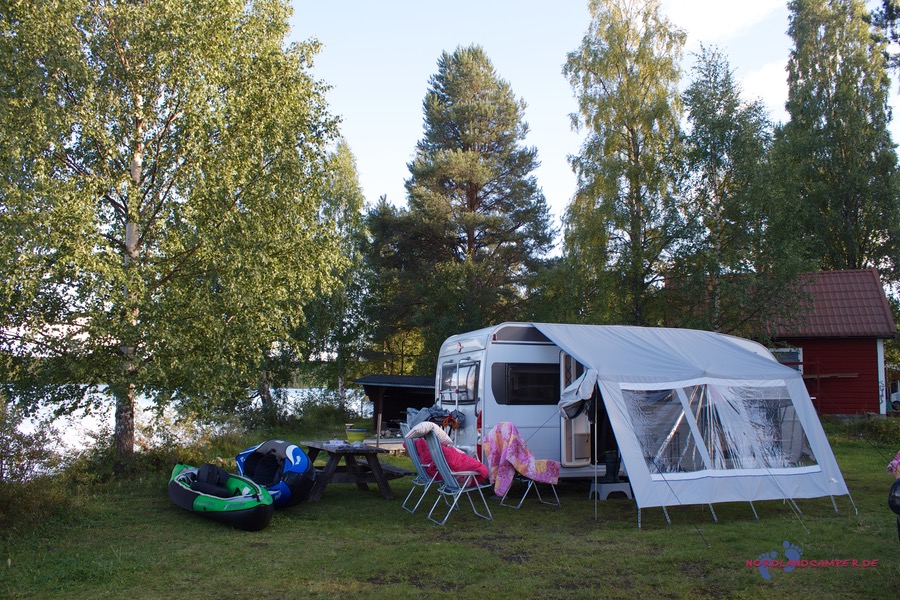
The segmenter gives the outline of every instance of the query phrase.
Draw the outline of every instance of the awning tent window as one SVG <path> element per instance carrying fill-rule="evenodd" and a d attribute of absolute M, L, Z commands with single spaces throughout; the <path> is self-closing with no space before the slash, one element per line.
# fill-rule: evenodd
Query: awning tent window
<path fill-rule="evenodd" d="M 815 465 L 815 459 L 787 390 L 784 386 L 755 387 L 751 386 L 704 384 L 658 390 L 633 390 L 623 386 L 622 393 L 633 430 L 641 448 L 648 471 L 652 474 L 681 473 L 722 470 L 759 469 L 763 470 Z"/>

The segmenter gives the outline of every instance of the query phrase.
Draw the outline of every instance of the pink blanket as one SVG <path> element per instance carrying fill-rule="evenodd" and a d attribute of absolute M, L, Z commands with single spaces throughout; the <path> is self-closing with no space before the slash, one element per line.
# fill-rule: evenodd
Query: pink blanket
<path fill-rule="evenodd" d="M 441 445 L 442 450 L 449 467 L 453 472 L 470 471 L 475 471 L 479 473 L 476 479 L 477 483 L 481 483 L 488 479 L 488 468 L 477 459 L 469 456 L 457 448 Z M 417 452 L 426 472 L 430 476 L 434 476 L 437 470 L 433 463 L 427 443 L 424 438 L 416 438 L 414 442 Z M 456 477 L 461 485 L 465 483 L 466 477 Z M 436 481 L 442 480 L 439 473 Z"/>
<path fill-rule="evenodd" d="M 500 422 L 489 432 L 483 441 L 483 451 L 488 464 L 491 480 L 494 484 L 496 495 L 501 496 L 505 495 L 517 473 L 540 483 L 557 484 L 559 475 L 560 463 L 553 460 L 537 460 L 529 450 L 514 424 L 507 422 Z"/>

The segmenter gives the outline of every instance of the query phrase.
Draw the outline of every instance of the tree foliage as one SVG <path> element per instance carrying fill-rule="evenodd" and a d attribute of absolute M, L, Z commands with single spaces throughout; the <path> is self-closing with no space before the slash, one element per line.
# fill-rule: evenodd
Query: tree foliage
<path fill-rule="evenodd" d="M 780 209 L 781 203 L 772 202 L 775 192 L 769 160 L 773 139 L 773 126 L 761 101 L 744 101 L 726 58 L 719 50 L 701 47 L 693 71 L 693 77 L 684 94 L 688 126 L 684 151 L 683 209 L 689 224 L 688 235 L 667 278 L 667 323 L 695 328 L 748 334 L 775 312 L 782 314 L 790 295 L 787 290 L 799 267 L 793 242 L 796 236 Z"/>
<path fill-rule="evenodd" d="M 341 251 L 347 263 L 333 267 L 334 284 L 319 290 L 318 296 L 306 307 L 304 323 L 295 334 L 302 358 L 308 363 L 318 365 L 319 376 L 333 387 L 350 375 L 356 374 L 354 365 L 360 357 L 371 335 L 370 326 L 364 314 L 370 276 L 364 258 L 368 238 L 363 219 L 364 196 L 359 182 L 356 160 L 346 141 L 342 140 L 329 158 L 328 171 L 325 188 L 324 217 L 334 228 L 340 239 Z"/>
<path fill-rule="evenodd" d="M 900 54 L 896 50 L 896 45 L 900 43 L 900 1 L 896 0 L 882 0 L 881 5 L 872 11 L 872 24 L 881 32 L 881 36 L 887 44 L 884 51 L 888 67 L 894 69 L 900 70 Z M 895 48 L 893 52 L 889 49 L 892 45 Z"/>
<path fill-rule="evenodd" d="M 798 230 L 807 232 L 809 251 L 822 269 L 845 269 L 876 267 L 893 280 L 897 280 L 900 233 L 900 199 L 898 192 L 896 155 L 888 129 L 890 114 L 888 105 L 889 83 L 885 65 L 884 43 L 874 36 L 864 4 L 859 0 L 793 0 L 789 5 L 791 11 L 789 33 L 795 43 L 788 64 L 789 97 L 786 105 L 790 118 L 783 130 L 781 154 L 790 169 L 790 194 L 801 207 L 801 219 Z"/>
<path fill-rule="evenodd" d="M 51 423 L 43 420 L 36 421 L 30 430 L 25 431 L 25 412 L 10 403 L 0 393 L 0 485 L 11 482 L 23 482 L 39 475 L 45 475 L 51 472 L 62 463 L 61 455 L 50 441 L 58 437 L 58 432 Z"/>
<path fill-rule="evenodd" d="M 418 296 L 418 276 L 420 265 L 427 264 L 424 256 L 430 248 L 422 243 L 407 211 L 393 206 L 383 195 L 367 214 L 366 222 L 371 241 L 365 259 L 371 281 L 365 314 L 373 327 L 371 343 L 367 357 L 382 373 L 400 375 L 415 374 L 420 362 L 425 362 L 425 350 L 420 328 L 415 324 L 421 300 Z"/>
<path fill-rule="evenodd" d="M 577 300 L 589 308 L 587 318 L 646 325 L 658 319 L 659 311 L 653 301 L 662 282 L 661 277 L 683 231 L 676 200 L 675 169 L 678 153 L 681 105 L 677 90 L 680 77 L 679 63 L 685 35 L 662 16 L 658 0 L 592 0 L 589 7 L 592 20 L 579 48 L 569 54 L 563 70 L 575 92 L 580 112 L 572 117 L 573 125 L 588 132 L 578 155 L 570 159 L 578 180 L 578 189 L 566 215 L 566 244 L 568 257 L 584 286 L 585 295 Z"/>
<path fill-rule="evenodd" d="M 302 306 L 335 279 L 335 269 L 346 261 L 338 251 L 341 230 L 331 224 L 324 195 L 327 149 L 336 126 L 324 107 L 323 86 L 308 75 L 316 43 L 285 45 L 289 7 L 280 0 L 245 2 L 226 0 L 131 2 L 111 0 L 76 0 L 64 2 L 5 2 L 0 13 L 0 337 L 5 358 L 3 380 L 15 383 L 20 401 L 41 399 L 39 391 L 64 401 L 61 411 L 96 400 L 81 387 L 106 383 L 116 398 L 116 445 L 123 457 L 133 451 L 133 404 L 138 394 L 195 411 L 204 411 L 255 386 L 259 367 L 273 344 L 284 343 L 302 318 Z"/>

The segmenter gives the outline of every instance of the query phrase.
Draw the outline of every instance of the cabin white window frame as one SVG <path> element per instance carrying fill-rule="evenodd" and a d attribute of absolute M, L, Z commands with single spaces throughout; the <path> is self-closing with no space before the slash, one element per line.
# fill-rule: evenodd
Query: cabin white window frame
<path fill-rule="evenodd" d="M 778 362 L 803 374 L 803 348 L 799 347 L 784 347 L 780 348 L 770 348 L 770 350 L 778 361 Z M 788 361 L 782 360 L 782 355 L 796 354 L 796 360 L 790 360 Z"/>

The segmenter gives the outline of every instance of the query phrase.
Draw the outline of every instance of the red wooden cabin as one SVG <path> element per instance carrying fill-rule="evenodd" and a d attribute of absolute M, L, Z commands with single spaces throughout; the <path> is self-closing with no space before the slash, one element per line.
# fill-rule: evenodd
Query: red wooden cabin
<path fill-rule="evenodd" d="M 776 326 L 774 337 L 777 343 L 776 354 L 782 362 L 801 370 L 814 405 L 820 414 L 887 413 L 884 349 L 884 340 L 895 338 L 897 330 L 877 269 L 810 272 L 802 277 L 805 307 L 802 317 Z"/>

